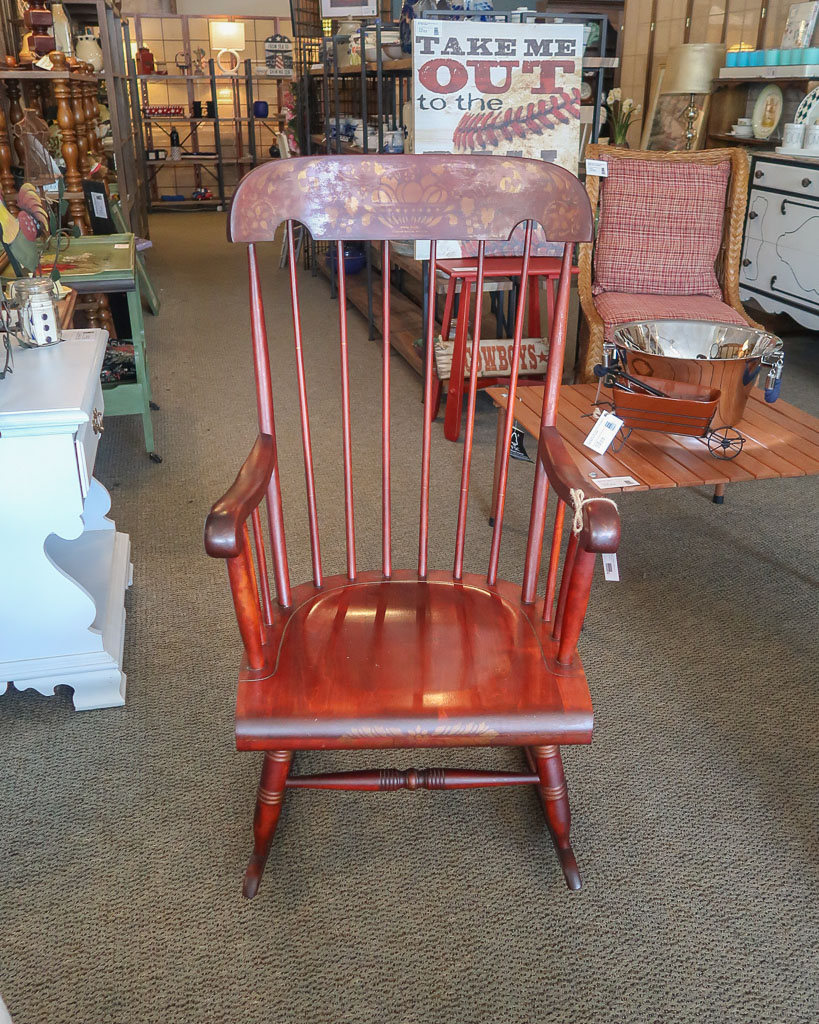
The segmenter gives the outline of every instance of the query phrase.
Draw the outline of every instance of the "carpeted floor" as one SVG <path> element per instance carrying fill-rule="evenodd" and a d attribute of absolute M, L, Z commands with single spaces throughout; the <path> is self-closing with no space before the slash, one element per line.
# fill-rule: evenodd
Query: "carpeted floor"
<path fill-rule="evenodd" d="M 718 508 L 705 488 L 623 496 L 622 583 L 596 581 L 581 647 L 596 707 L 596 742 L 566 753 L 575 845 L 585 886 L 577 895 L 566 890 L 533 792 L 514 789 L 463 794 L 290 794 L 260 893 L 250 904 L 240 895 L 260 760 L 232 749 L 232 711 L 239 644 L 222 565 L 204 556 L 201 527 L 210 504 L 227 486 L 255 436 L 244 254 L 227 246 L 220 214 L 154 217 L 150 271 L 162 294 L 162 314 L 147 320 L 161 466 L 147 461 L 136 417 L 107 420 L 96 473 L 111 492 L 117 525 L 131 534 L 134 566 L 125 649 L 128 689 L 125 709 L 74 713 L 67 690 L 48 700 L 30 691 L 0 697 L 0 864 L 0 990 L 17 1024 L 647 1024 L 816 1024 L 819 930 L 817 550 L 817 478 L 735 485 Z M 318 475 L 330 477 L 319 494 L 327 572 L 344 567 L 334 309 L 325 280 L 304 277 L 302 288 Z M 378 352 L 355 313 L 350 314 L 355 432 L 364 449 L 355 466 L 361 566 L 378 562 Z M 397 356 L 393 359 L 395 461 L 406 482 L 395 490 L 397 563 L 414 563 L 420 380 Z M 485 566 L 494 417 L 489 401 L 481 399 L 467 568 Z M 454 532 L 444 492 L 458 477 L 461 447 L 444 442 L 439 422 L 433 452 L 432 565 L 449 566 Z M 790 338 L 783 397 L 819 414 L 819 339 Z M 502 569 L 519 580 L 532 468 L 514 463 Z M 290 353 L 284 280 L 269 252 L 268 317 L 274 348 Z M 296 442 L 280 439 L 288 508 L 302 500 L 303 476 Z M 292 367 L 283 355 L 275 379 L 282 436 L 295 415 Z M 307 576 L 306 536 L 293 528 L 288 536 L 294 577 Z M 407 767 L 446 763 L 445 752 L 368 757 Z M 515 766 L 515 751 L 452 755 L 458 763 Z M 314 769 L 330 759 L 312 754 L 300 766 Z"/>

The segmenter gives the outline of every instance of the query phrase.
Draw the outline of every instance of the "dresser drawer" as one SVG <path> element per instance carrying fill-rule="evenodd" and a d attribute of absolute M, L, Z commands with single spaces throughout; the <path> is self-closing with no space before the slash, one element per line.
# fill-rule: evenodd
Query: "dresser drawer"
<path fill-rule="evenodd" d="M 95 391 L 91 409 L 89 413 L 89 420 L 82 424 L 77 432 L 76 447 L 82 493 L 84 498 L 87 493 L 93 473 L 98 445 L 103 426 L 103 415 L 104 405 L 101 385 L 98 381 Z"/>
<path fill-rule="evenodd" d="M 801 195 L 810 195 L 819 198 L 819 166 L 813 167 L 798 166 L 787 163 L 762 160 L 757 160 L 754 164 L 751 182 L 752 186 L 762 186 L 766 188 L 773 188 Z"/>
<path fill-rule="evenodd" d="M 763 242 L 756 245 L 747 245 L 740 277 L 740 284 L 794 301 L 809 307 L 816 306 L 819 293 L 819 261 L 806 259 L 803 252 L 769 242 Z"/>

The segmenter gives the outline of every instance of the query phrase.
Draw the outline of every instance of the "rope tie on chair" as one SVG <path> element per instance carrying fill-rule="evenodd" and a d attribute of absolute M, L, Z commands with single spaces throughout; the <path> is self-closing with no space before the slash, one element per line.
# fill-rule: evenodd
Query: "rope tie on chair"
<path fill-rule="evenodd" d="M 584 507 L 593 502 L 602 502 L 610 504 L 617 510 L 617 505 L 615 501 L 609 498 L 603 497 L 597 497 L 585 498 L 583 489 L 575 488 L 569 490 L 574 513 L 572 524 L 572 532 L 577 535 L 581 532 L 583 525 L 583 516 L 582 512 Z"/>

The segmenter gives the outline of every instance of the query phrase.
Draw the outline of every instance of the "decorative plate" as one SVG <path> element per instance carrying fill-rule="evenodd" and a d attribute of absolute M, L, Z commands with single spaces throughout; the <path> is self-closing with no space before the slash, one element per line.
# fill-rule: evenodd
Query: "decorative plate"
<path fill-rule="evenodd" d="M 816 87 L 804 97 L 797 109 L 794 119 L 794 123 L 799 124 L 805 124 L 809 126 L 819 122 L 819 87 Z"/>
<path fill-rule="evenodd" d="M 784 103 L 782 89 L 776 85 L 768 85 L 762 89 L 757 99 L 753 110 L 752 121 L 754 137 L 758 139 L 766 139 L 770 137 L 777 127 L 782 115 Z"/>

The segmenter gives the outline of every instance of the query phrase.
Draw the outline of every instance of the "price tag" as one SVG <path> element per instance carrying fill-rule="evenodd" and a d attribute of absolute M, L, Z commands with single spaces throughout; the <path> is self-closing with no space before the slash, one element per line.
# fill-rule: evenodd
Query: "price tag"
<path fill-rule="evenodd" d="M 92 192 L 91 197 L 94 215 L 101 219 L 107 219 L 107 214 L 105 198 L 103 194 L 96 192 Z"/>
<path fill-rule="evenodd" d="M 593 482 L 600 490 L 629 487 L 635 486 L 639 486 L 639 481 L 630 476 L 621 476 L 623 477 L 595 478 Z"/>
<path fill-rule="evenodd" d="M 623 424 L 623 420 L 607 410 L 597 420 L 583 443 L 587 447 L 600 454 L 604 454 L 613 441 L 620 428 Z"/>
<path fill-rule="evenodd" d="M 607 177 L 608 173 L 607 161 L 603 160 L 590 159 L 586 159 L 585 163 L 586 169 L 586 174 L 590 176 Z"/>
<path fill-rule="evenodd" d="M 416 38 L 427 37 L 438 38 L 440 34 L 440 25 L 430 19 L 419 19 L 415 21 L 415 34 Z"/>
<path fill-rule="evenodd" d="M 608 581 L 619 581 L 620 579 L 616 553 L 604 553 L 602 557 L 604 572 L 604 578 Z"/>

